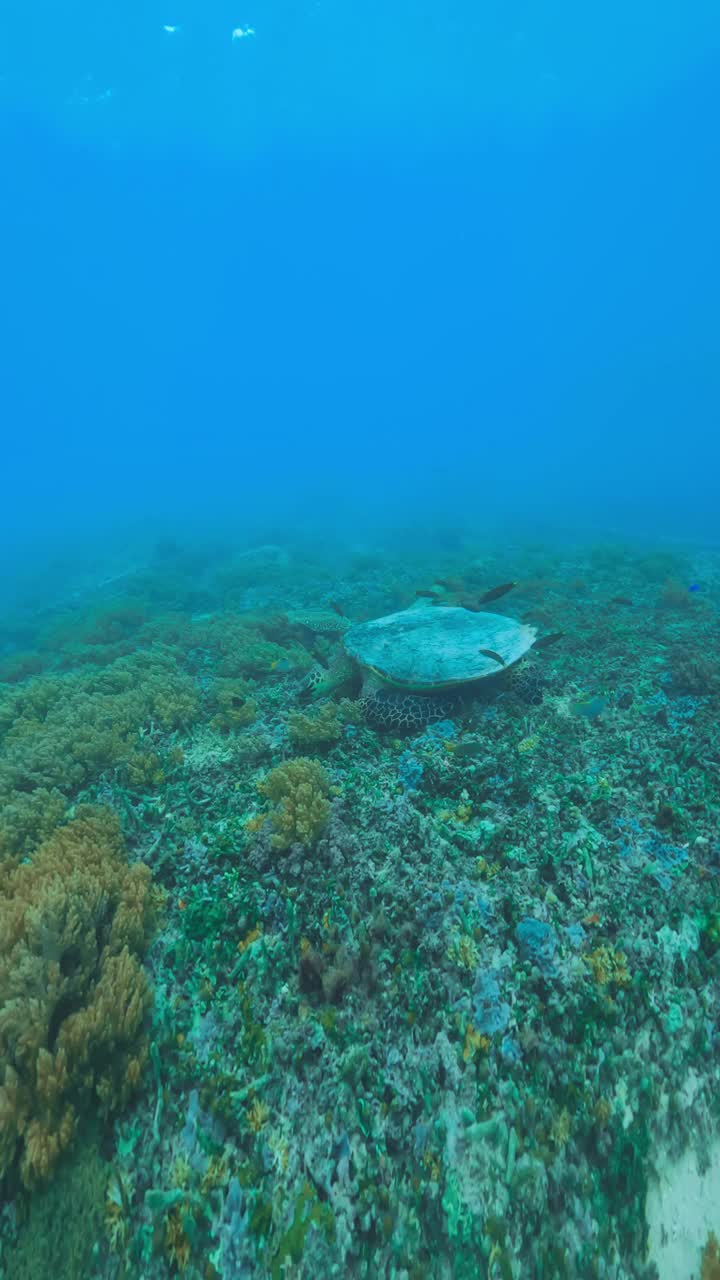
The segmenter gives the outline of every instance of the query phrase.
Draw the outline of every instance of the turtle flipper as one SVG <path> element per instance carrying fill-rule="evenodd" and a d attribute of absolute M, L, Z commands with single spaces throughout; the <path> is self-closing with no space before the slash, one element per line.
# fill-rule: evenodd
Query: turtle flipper
<path fill-rule="evenodd" d="M 335 690 L 357 678 L 357 669 L 356 665 L 343 649 L 339 648 L 333 652 L 327 667 L 323 666 L 319 663 L 314 664 L 303 680 L 300 692 L 301 700 L 308 701 L 332 694 Z"/>

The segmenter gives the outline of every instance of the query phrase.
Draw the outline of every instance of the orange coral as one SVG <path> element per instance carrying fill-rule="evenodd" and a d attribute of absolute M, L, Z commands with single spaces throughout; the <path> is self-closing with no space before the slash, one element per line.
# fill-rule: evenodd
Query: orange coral
<path fill-rule="evenodd" d="M 11 866 L 0 903 L 0 1183 L 11 1169 L 18 1154 L 20 1176 L 27 1187 L 47 1178 L 71 1141 L 80 1109 L 92 1101 L 105 1113 L 123 1104 L 136 1084 L 148 1051 L 142 1028 L 150 1002 L 150 987 L 139 960 L 149 937 L 153 913 L 149 869 L 142 864 L 127 864 L 118 821 L 109 811 L 85 809 L 68 825 L 55 831 L 28 863 Z"/>

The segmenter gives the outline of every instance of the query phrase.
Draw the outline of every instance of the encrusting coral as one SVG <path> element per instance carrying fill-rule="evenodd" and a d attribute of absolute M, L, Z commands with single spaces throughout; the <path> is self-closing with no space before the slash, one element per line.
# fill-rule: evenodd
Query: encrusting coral
<path fill-rule="evenodd" d="M 123 1105 L 138 1081 L 148 1050 L 142 1027 L 151 1001 L 149 982 L 139 961 L 152 928 L 153 906 L 149 869 L 143 864 L 128 865 L 118 822 L 110 811 L 85 809 L 69 825 L 57 829 L 28 862 L 6 868 L 0 909 L 0 1185 L 17 1163 L 22 1182 L 29 1187 L 47 1178 L 72 1138 L 82 1108 L 90 1106 L 103 1115 Z"/>
<path fill-rule="evenodd" d="M 330 780 L 326 771 L 318 762 L 305 757 L 299 757 L 275 767 L 259 785 L 260 792 L 272 802 L 271 822 L 274 846 L 279 849 L 286 849 L 296 842 L 309 846 L 315 843 L 326 824 L 330 811 L 329 793 Z"/>

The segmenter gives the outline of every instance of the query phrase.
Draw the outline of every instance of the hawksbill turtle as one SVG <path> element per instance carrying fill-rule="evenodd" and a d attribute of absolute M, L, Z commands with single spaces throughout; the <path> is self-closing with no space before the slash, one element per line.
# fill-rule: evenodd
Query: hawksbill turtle
<path fill-rule="evenodd" d="M 470 611 L 462 607 L 432 608 L 421 602 L 401 611 L 347 628 L 327 667 L 316 667 L 307 678 L 305 688 L 310 697 L 329 693 L 351 679 L 359 670 L 363 681 L 361 700 L 368 719 L 382 727 L 415 729 L 455 713 L 474 683 L 497 674 L 524 657 L 538 636 L 534 628 L 500 614 Z"/>

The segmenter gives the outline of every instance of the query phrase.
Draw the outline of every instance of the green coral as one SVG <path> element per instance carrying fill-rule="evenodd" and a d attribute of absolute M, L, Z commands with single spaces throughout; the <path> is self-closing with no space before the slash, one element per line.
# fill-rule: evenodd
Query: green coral
<path fill-rule="evenodd" d="M 16 1238 L 2 1257 L 6 1265 L 5 1271 L 0 1273 L 15 1280 L 35 1280 L 39 1277 L 52 1274 L 68 1277 L 89 1277 L 94 1274 L 93 1255 L 105 1229 L 105 1204 L 108 1175 L 108 1166 L 101 1157 L 96 1143 L 83 1143 L 57 1172 L 51 1182 L 35 1191 L 23 1206 L 25 1217 L 21 1217 Z"/>
<path fill-rule="evenodd" d="M 264 637 L 257 627 L 251 627 L 233 616 L 222 614 L 196 627 L 194 633 L 195 645 L 214 658 L 217 675 L 230 678 L 267 676 L 276 668 L 277 664 L 286 661 L 293 667 L 297 666 L 306 667 L 308 663 L 307 653 L 298 644 L 291 650 Z"/>
<path fill-rule="evenodd" d="M 9 789 L 5 794 L 2 805 L 2 820 L 3 828 L 0 832 L 0 857 L 14 853 L 25 854 L 48 837 L 64 818 L 68 802 L 57 787 L 49 788 L 40 786 L 29 792 Z M 2 767 L 0 763 L 0 779 L 2 776 Z"/>
<path fill-rule="evenodd" d="M 339 704 L 331 700 L 311 709 L 306 713 L 296 710 L 290 713 L 287 724 L 288 736 L 293 746 L 307 749 L 326 746 L 339 740 L 347 723 L 356 723 L 361 716 L 357 707 L 350 699 L 342 699 Z"/>
<path fill-rule="evenodd" d="M 42 671 L 44 664 L 42 654 L 32 652 L 16 652 L 0 660 L 0 682 L 11 684 L 19 683 L 31 676 L 38 674 Z"/>
<path fill-rule="evenodd" d="M 256 719 L 258 709 L 257 702 L 248 695 L 248 685 L 243 680 L 219 678 L 214 683 L 211 693 L 211 704 L 217 710 L 209 722 L 212 728 L 224 733 L 247 727 Z"/>
<path fill-rule="evenodd" d="M 272 1264 L 271 1275 L 274 1280 L 280 1280 L 286 1273 L 287 1261 L 297 1266 L 302 1262 L 307 1234 L 311 1227 L 323 1231 L 328 1240 L 335 1240 L 335 1221 L 330 1205 L 321 1203 L 310 1183 L 306 1181 L 297 1198 L 293 1219 L 279 1242 Z"/>

